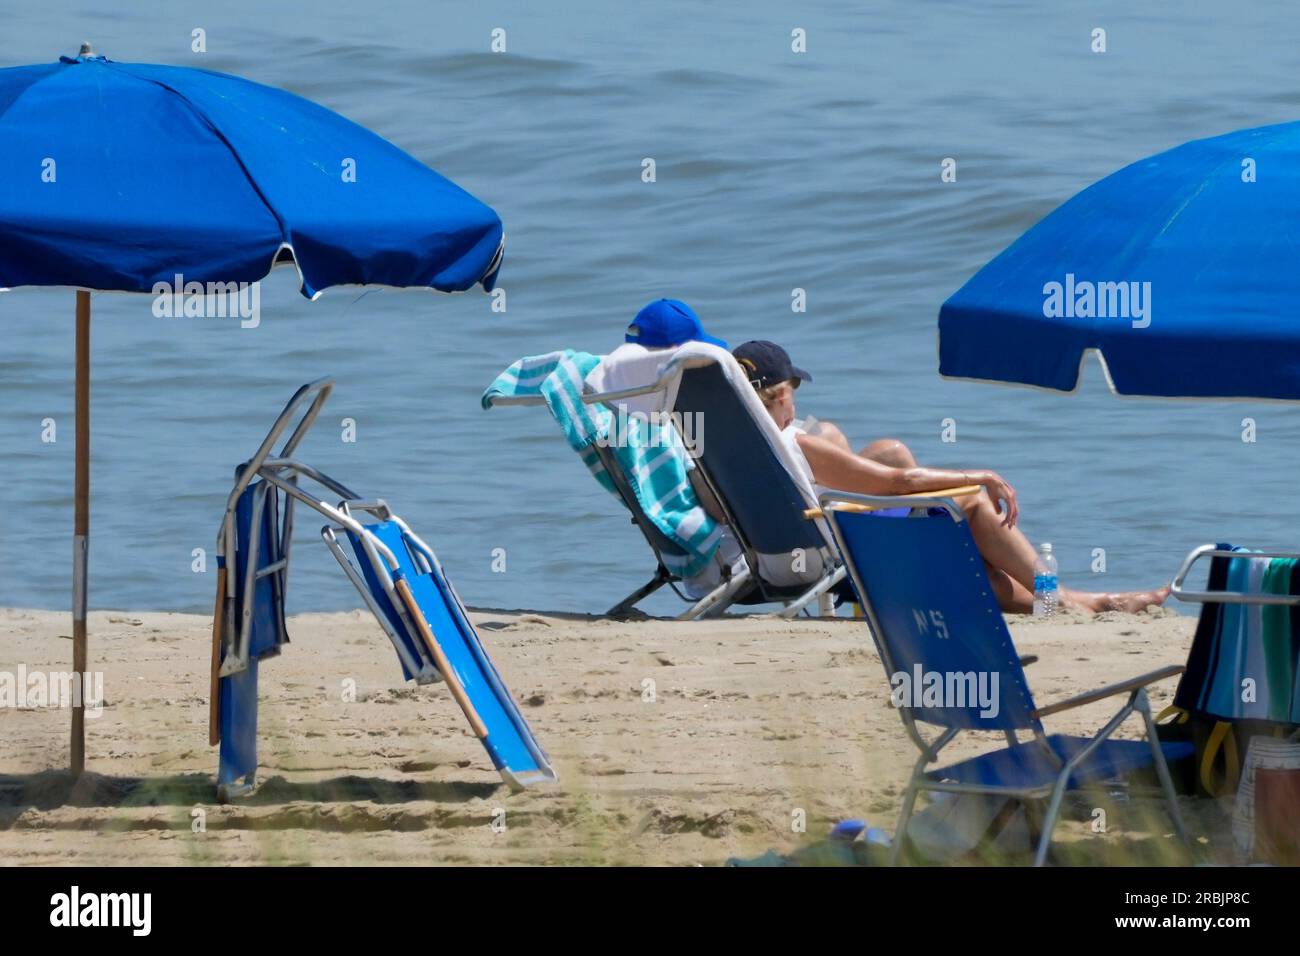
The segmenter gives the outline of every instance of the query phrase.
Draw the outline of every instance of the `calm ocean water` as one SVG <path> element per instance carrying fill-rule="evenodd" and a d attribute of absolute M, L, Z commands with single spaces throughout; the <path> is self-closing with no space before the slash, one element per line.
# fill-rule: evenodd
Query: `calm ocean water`
<path fill-rule="evenodd" d="M 935 328 L 938 305 L 985 261 L 1072 193 L 1129 162 L 1192 138 L 1300 117 L 1300 24 L 1290 3 L 1173 3 L 1137 12 L 1130 3 L 810 3 L 655 4 L 454 2 L 147 4 L 9 0 L 0 16 L 0 66 L 51 60 L 88 38 L 113 59 L 203 66 L 294 90 L 372 128 L 493 205 L 507 225 L 506 314 L 493 313 L 486 295 L 334 291 L 308 304 L 284 270 L 263 284 L 261 327 L 244 331 L 232 320 L 154 319 L 147 296 L 97 295 L 94 304 L 91 607 L 209 610 L 213 576 L 190 571 L 192 549 L 212 547 L 233 466 L 251 454 L 282 403 L 300 383 L 329 374 L 339 386 L 301 455 L 366 495 L 384 497 L 433 544 L 469 604 L 598 612 L 650 575 L 653 559 L 617 504 L 594 484 L 541 409 L 480 410 L 478 394 L 515 357 L 562 347 L 608 351 L 643 301 L 664 294 L 691 301 L 712 331 L 735 342 L 759 336 L 783 341 L 817 381 L 799 392 L 802 411 L 838 421 L 855 440 L 894 434 L 930 463 L 997 468 L 1019 488 L 1026 534 L 1055 543 L 1065 583 L 1082 588 L 1149 585 L 1169 577 L 1188 548 L 1211 539 L 1280 547 L 1300 545 L 1294 478 L 1300 461 L 1300 410 L 1279 404 L 1127 401 L 1110 397 L 1095 366 L 1075 396 L 939 380 Z M 61 608 L 69 603 L 73 436 L 72 293 L 25 290 L 0 295 L 0 605 Z M 360 604 L 303 515 L 290 586 L 290 610 L 339 609 Z M 1089 52 L 1092 28 L 1107 29 L 1108 53 Z M 942 158 L 958 159 L 958 182 L 940 183 Z M 792 28 L 807 29 L 808 53 L 790 52 Z M 488 52 L 494 27 L 506 29 L 508 53 Z M 193 28 L 207 30 L 207 54 L 189 52 Z M 57 419 L 59 442 L 40 442 L 43 418 Z M 791 312 L 792 288 L 807 289 L 808 312 Z M 1107 574 L 1090 573 L 1093 548 L 1106 549 Z M 356 419 L 358 441 L 340 442 L 342 418 Z M 656 159 L 658 182 L 641 182 L 642 158 Z M 491 572 L 492 549 L 506 548 L 507 573 Z M 1257 420 L 1258 442 L 1241 441 L 1244 417 Z M 943 419 L 957 420 L 957 443 L 941 442 Z"/>

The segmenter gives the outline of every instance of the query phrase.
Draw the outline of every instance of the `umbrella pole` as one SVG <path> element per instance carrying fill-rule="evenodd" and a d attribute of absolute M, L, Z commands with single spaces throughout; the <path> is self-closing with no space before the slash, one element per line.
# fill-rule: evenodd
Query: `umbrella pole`
<path fill-rule="evenodd" d="M 89 524 L 89 439 L 90 293 L 79 289 L 76 294 L 75 423 L 75 480 L 73 580 L 73 680 L 81 683 L 83 693 L 74 696 L 71 721 L 71 771 L 74 776 L 82 774 L 85 762 L 84 733 L 84 697 L 87 663 L 87 567 Z"/>

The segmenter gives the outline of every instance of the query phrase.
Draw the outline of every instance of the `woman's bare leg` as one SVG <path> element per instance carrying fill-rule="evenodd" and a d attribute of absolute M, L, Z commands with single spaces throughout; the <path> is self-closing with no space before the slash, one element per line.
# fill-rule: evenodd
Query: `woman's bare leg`
<path fill-rule="evenodd" d="M 872 442 L 857 452 L 859 457 L 867 458 L 893 467 L 906 468 L 916 467 L 917 463 L 909 448 L 900 440 L 892 438 L 884 438 Z M 847 451 L 853 450 L 848 438 L 838 426 L 832 422 L 817 419 L 807 433 L 832 442 Z"/>
<path fill-rule="evenodd" d="M 823 438 L 832 442 L 847 451 L 852 451 L 851 445 L 841 429 L 832 422 L 817 420 L 809 430 L 808 434 Z"/>
<path fill-rule="evenodd" d="M 995 596 L 1003 613 L 1032 614 L 1033 594 L 1004 572 L 986 562 L 985 567 Z"/>
<path fill-rule="evenodd" d="M 1028 594 L 1030 611 L 1032 607 L 1035 550 L 1019 529 L 1003 526 L 1001 516 L 982 488 L 978 494 L 962 496 L 956 500 L 965 513 L 978 548 L 987 565 L 991 566 L 990 579 L 1003 609 L 1023 614 L 1024 594 Z M 1147 591 L 1098 593 L 1078 591 L 1062 587 L 1059 591 L 1060 604 L 1065 609 L 1096 613 L 1107 610 L 1136 612 L 1150 606 L 1163 604 L 1169 593 L 1169 586 Z M 1022 590 L 1010 590 L 994 576 L 994 571 L 1002 573 Z"/>
<path fill-rule="evenodd" d="M 979 493 L 957 499 L 965 512 L 978 548 L 985 560 L 990 581 L 1002 611 L 1009 613 L 1032 613 L 1034 565 L 1037 552 L 1019 529 L 1005 527 L 999 514 L 983 488 Z M 1133 592 L 1087 592 L 1061 587 L 1058 593 L 1061 607 L 1094 614 L 1109 610 L 1136 612 L 1146 607 L 1162 605 L 1169 595 L 1169 586 L 1153 590 Z M 874 441 L 859 451 L 859 455 L 899 469 L 916 467 L 917 463 L 909 448 L 899 439 L 885 438 Z M 841 430 L 831 422 L 818 421 L 812 432 L 849 449 L 849 443 Z"/>
<path fill-rule="evenodd" d="M 917 467 L 917 463 L 909 448 L 900 440 L 892 438 L 884 438 L 872 442 L 857 452 L 858 456 L 870 459 L 892 467 L 905 468 Z M 853 451 L 849 441 L 840 428 L 831 421 L 817 420 L 808 433 L 833 442 L 848 451 Z"/>
<path fill-rule="evenodd" d="M 860 457 L 867 458 L 892 467 L 903 468 L 912 468 L 917 467 L 917 463 L 909 448 L 902 441 L 891 438 L 885 438 L 874 441 L 865 447 L 858 453 Z"/>
<path fill-rule="evenodd" d="M 1164 605 L 1170 593 L 1170 586 L 1166 585 L 1153 590 L 1129 592 L 1088 592 L 1070 591 L 1071 604 L 1079 609 L 1095 613 L 1111 610 L 1135 613 L 1148 607 Z"/>
<path fill-rule="evenodd" d="M 1034 574 L 1035 550 L 1019 529 L 1005 527 L 1003 518 L 983 488 L 976 494 L 965 495 L 955 499 L 965 514 L 978 548 L 986 563 L 1006 574 L 1032 594 Z"/>

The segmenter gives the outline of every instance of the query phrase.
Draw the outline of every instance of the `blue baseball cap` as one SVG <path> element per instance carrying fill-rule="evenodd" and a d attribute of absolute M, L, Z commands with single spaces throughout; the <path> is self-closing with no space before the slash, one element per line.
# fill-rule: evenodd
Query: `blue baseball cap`
<path fill-rule="evenodd" d="M 677 346 L 690 341 L 699 341 L 709 343 L 724 349 L 728 348 L 726 342 L 705 332 L 697 315 L 688 305 L 680 300 L 661 298 L 646 305 L 635 317 L 626 332 L 625 341 L 653 348 Z"/>

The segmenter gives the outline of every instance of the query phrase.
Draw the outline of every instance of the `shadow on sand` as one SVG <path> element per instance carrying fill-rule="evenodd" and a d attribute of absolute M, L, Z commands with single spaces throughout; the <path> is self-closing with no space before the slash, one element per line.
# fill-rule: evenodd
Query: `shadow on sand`
<path fill-rule="evenodd" d="M 8 828 L 26 809 L 50 810 L 62 807 L 130 807 L 217 805 L 216 788 L 211 774 L 195 773 L 150 777 L 116 777 L 87 772 L 76 778 L 67 770 L 47 770 L 25 775 L 0 774 L 0 829 Z M 267 806 L 299 802 L 401 804 L 422 801 L 455 804 L 489 797 L 503 788 L 503 783 L 477 783 L 399 780 L 349 775 L 322 780 L 290 781 L 278 775 L 264 780 L 254 793 L 237 801 L 241 806 Z"/>

